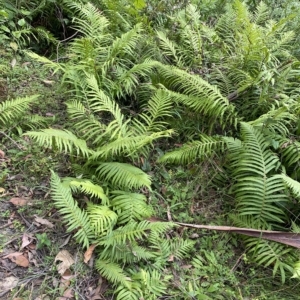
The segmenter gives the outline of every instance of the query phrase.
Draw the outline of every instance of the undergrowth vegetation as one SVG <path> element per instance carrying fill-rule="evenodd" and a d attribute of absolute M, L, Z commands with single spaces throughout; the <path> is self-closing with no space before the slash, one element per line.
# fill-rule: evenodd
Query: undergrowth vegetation
<path fill-rule="evenodd" d="M 299 233 L 299 200 L 300 196 L 299 169 L 300 150 L 299 55 L 299 17 L 295 12 L 299 5 L 294 1 L 279 1 L 285 8 L 277 6 L 270 12 L 269 1 L 154 1 L 109 1 L 46 1 L 39 3 L 1 0 L 5 4 L 0 12 L 1 36 L 10 41 L 12 51 L 33 59 L 60 78 L 61 88 L 64 92 L 65 122 L 63 126 L 53 123 L 50 128 L 46 118 L 24 113 L 38 97 L 34 95 L 0 102 L 0 129 L 7 135 L 16 132 L 30 138 L 43 149 L 49 148 L 66 156 L 71 165 L 71 173 L 61 178 L 56 170 L 51 170 L 52 198 L 69 231 L 85 249 L 94 244 L 96 257 L 95 269 L 113 285 L 115 299 L 217 299 L 242 299 L 242 293 L 267 299 L 261 293 L 239 288 L 239 282 L 244 275 L 227 267 L 239 242 L 244 246 L 243 260 L 262 271 L 272 269 L 272 274 L 280 284 L 291 284 L 290 276 L 299 277 L 299 269 L 293 267 L 299 259 L 299 251 L 293 247 L 260 238 L 224 235 L 221 244 L 197 234 L 197 241 L 188 233 L 183 234 L 177 222 L 215 222 L 219 225 L 231 225 L 251 229 Z M 205 209 L 197 215 L 193 214 L 194 207 L 200 206 L 202 195 L 213 195 L 209 199 L 218 203 L 217 216 L 205 219 Z M 35 39 L 52 45 L 53 51 L 44 55 L 33 46 Z M 59 13 L 66 18 L 57 18 L 56 28 L 45 21 L 43 27 L 35 26 L 38 20 L 51 20 Z M 62 27 L 68 36 L 61 37 L 58 33 Z"/>

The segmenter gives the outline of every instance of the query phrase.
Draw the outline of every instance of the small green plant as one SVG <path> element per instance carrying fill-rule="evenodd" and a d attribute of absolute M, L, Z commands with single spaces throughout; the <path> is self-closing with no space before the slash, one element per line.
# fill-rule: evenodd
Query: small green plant
<path fill-rule="evenodd" d="M 36 234 L 37 241 L 36 248 L 37 249 L 47 248 L 51 246 L 51 239 L 50 241 L 46 233 L 41 233 L 43 234 Z"/>

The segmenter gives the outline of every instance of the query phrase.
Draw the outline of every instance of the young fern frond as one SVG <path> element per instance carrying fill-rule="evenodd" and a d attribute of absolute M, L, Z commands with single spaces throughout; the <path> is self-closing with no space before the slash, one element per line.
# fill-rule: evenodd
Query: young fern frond
<path fill-rule="evenodd" d="M 55 149 L 61 152 L 65 152 L 71 154 L 75 153 L 78 155 L 82 155 L 86 157 L 92 152 L 87 146 L 85 140 L 79 139 L 72 133 L 67 130 L 61 130 L 50 128 L 52 129 L 44 129 L 38 132 L 34 131 L 25 133 L 25 135 L 32 137 L 39 145 L 50 148 Z"/>
<path fill-rule="evenodd" d="M 59 210 L 63 217 L 67 225 L 68 232 L 72 232 L 74 230 L 78 230 L 74 236 L 78 242 L 83 244 L 84 247 L 88 247 L 91 240 L 94 236 L 89 217 L 86 212 L 79 208 L 77 202 L 73 199 L 70 188 L 67 188 L 62 184 L 58 175 L 51 171 L 51 194 L 54 201 L 55 205 Z"/>
<path fill-rule="evenodd" d="M 138 168 L 132 165 L 124 163 L 114 162 L 108 162 L 106 163 L 100 163 L 100 164 L 96 171 L 99 178 L 111 183 L 113 186 L 118 187 L 125 189 L 129 189 L 136 188 L 146 187 L 150 189 L 151 181 L 148 175 Z"/>
<path fill-rule="evenodd" d="M 124 224 L 128 223 L 132 221 L 140 221 L 146 218 L 148 218 L 153 214 L 153 210 L 151 206 L 146 203 L 146 198 L 143 194 L 132 193 L 121 191 L 114 191 L 113 193 L 114 197 L 112 199 L 111 204 L 113 208 L 118 214 L 118 224 Z"/>
<path fill-rule="evenodd" d="M 225 143 L 221 138 L 217 137 L 212 137 L 201 134 L 200 141 L 193 141 L 185 144 L 180 148 L 167 153 L 162 156 L 158 161 L 165 163 L 169 162 L 170 163 L 177 163 L 184 164 L 189 163 L 198 159 L 203 159 L 208 157 L 219 151 L 223 151 L 225 147 Z"/>

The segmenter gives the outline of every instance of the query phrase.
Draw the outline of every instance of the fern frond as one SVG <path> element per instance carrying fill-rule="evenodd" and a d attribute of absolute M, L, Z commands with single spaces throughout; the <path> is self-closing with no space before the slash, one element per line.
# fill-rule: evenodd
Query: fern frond
<path fill-rule="evenodd" d="M 286 271 L 293 272 L 293 268 L 288 260 L 287 261 L 288 256 L 293 255 L 293 249 L 284 245 L 277 243 L 265 240 L 262 239 L 258 241 L 257 239 L 253 238 L 247 238 L 246 244 L 248 249 L 247 252 L 251 255 L 251 259 L 259 265 L 263 265 L 264 267 L 273 266 L 273 275 L 274 277 L 279 270 L 281 277 L 282 283 L 285 283 Z"/>
<path fill-rule="evenodd" d="M 115 191 L 111 193 L 116 196 L 114 196 L 111 202 L 111 204 L 116 212 L 118 213 L 118 224 L 128 223 L 132 221 L 140 221 L 146 218 L 148 218 L 153 214 L 153 210 L 151 206 L 146 203 L 146 198 L 143 194 L 132 193 L 121 191 Z"/>
<path fill-rule="evenodd" d="M 115 212 L 111 210 L 106 206 L 94 205 L 96 204 L 89 203 L 87 207 L 87 211 L 90 221 L 90 223 L 95 232 L 96 237 L 102 236 L 108 234 L 112 231 L 114 226 L 117 222 L 118 216 Z"/>
<path fill-rule="evenodd" d="M 91 153 L 87 146 L 85 141 L 77 138 L 74 134 L 67 130 L 61 130 L 50 128 L 52 129 L 44 129 L 40 131 L 33 131 L 25 133 L 25 135 L 32 137 L 36 142 L 42 146 L 54 149 L 57 148 L 58 151 L 64 152 L 72 154 L 74 151 L 77 155 L 81 154 L 86 157 Z"/>
<path fill-rule="evenodd" d="M 34 95 L 27 97 L 17 98 L 13 100 L 7 100 L 1 103 L 0 104 L 0 128 L 6 127 L 16 119 L 22 116 L 24 116 L 24 112 L 29 108 L 31 104 L 35 102 L 39 96 L 40 95 Z"/>
<path fill-rule="evenodd" d="M 300 199 L 300 183 L 297 181 L 284 174 L 280 174 L 282 175 L 276 175 L 276 177 L 282 179 L 284 182 L 286 184 L 296 197 Z"/>
<path fill-rule="evenodd" d="M 132 165 L 124 163 L 112 162 L 108 162 L 106 163 L 101 163 L 96 171 L 99 177 L 104 180 L 110 182 L 113 186 L 128 189 L 146 187 L 150 189 L 151 181 L 148 175 L 138 168 Z"/>
<path fill-rule="evenodd" d="M 127 124 L 124 120 L 124 117 L 119 107 L 116 102 L 110 99 L 99 87 L 96 78 L 93 76 L 88 76 L 86 80 L 87 84 L 90 89 L 87 93 L 90 101 L 91 102 L 90 107 L 93 111 L 97 113 L 106 111 L 113 115 L 114 120 L 107 126 L 105 134 L 110 135 L 113 133 L 113 137 L 118 136 L 118 137 L 125 136 L 127 132 Z"/>
<path fill-rule="evenodd" d="M 69 186 L 73 192 L 82 192 L 93 197 L 96 197 L 102 200 L 102 204 L 104 205 L 108 205 L 109 204 L 109 200 L 101 186 L 93 184 L 91 181 L 85 179 L 71 178 L 67 177 L 63 179 L 63 184 L 65 184 Z"/>
<path fill-rule="evenodd" d="M 119 265 L 108 260 L 97 259 L 95 265 L 96 269 L 100 272 L 101 275 L 110 281 L 114 283 L 122 284 L 122 285 L 126 287 L 131 285 L 130 284 L 131 279 L 124 273 L 123 269 Z"/>
<path fill-rule="evenodd" d="M 75 24 L 75 28 L 85 36 L 97 41 L 99 44 L 103 39 L 108 38 L 104 34 L 105 30 L 109 24 L 108 20 L 104 17 L 100 10 L 90 2 L 84 4 L 76 2 L 69 2 L 68 0 L 67 4 L 70 8 L 75 10 L 78 16 L 74 20 Z"/>
<path fill-rule="evenodd" d="M 141 135 L 135 136 L 131 133 L 126 136 L 117 139 L 100 147 L 99 149 L 95 151 L 91 157 L 91 159 L 96 160 L 100 158 L 107 159 L 108 157 L 121 155 L 130 156 L 143 148 L 148 145 L 151 145 L 153 141 L 163 137 L 169 137 L 174 132 L 171 130 L 165 130 L 167 131 L 158 132 L 147 135 Z"/>
<path fill-rule="evenodd" d="M 285 218 L 284 208 L 275 204 L 282 203 L 288 200 L 284 192 L 285 188 L 281 179 L 271 174 L 278 168 L 279 162 L 278 157 L 270 151 L 268 143 L 262 133 L 247 123 L 241 123 L 242 147 L 236 151 L 235 156 L 230 167 L 234 169 L 232 173 L 236 181 L 233 188 L 237 201 L 237 207 L 240 215 L 251 215 L 260 220 L 283 223 Z"/>
<path fill-rule="evenodd" d="M 233 106 L 229 103 L 228 99 L 223 96 L 222 95 L 216 86 L 212 86 L 206 81 L 202 79 L 198 76 L 192 75 L 175 67 L 167 66 L 161 64 L 157 64 L 158 73 L 164 78 L 164 84 L 170 89 L 189 96 L 190 97 L 183 97 L 182 100 L 178 96 L 177 101 L 181 101 L 185 105 L 199 113 L 203 113 L 207 118 L 218 119 L 222 122 L 228 121 L 231 124 L 236 124 L 237 121 L 235 115 Z"/>
<path fill-rule="evenodd" d="M 162 296 L 167 289 L 167 283 L 162 276 L 162 273 L 157 270 L 153 270 L 149 271 L 141 270 L 139 273 L 134 276 L 133 275 L 133 279 L 138 279 L 141 281 L 142 285 L 143 293 L 147 299 L 158 299 L 156 298 Z"/>
<path fill-rule="evenodd" d="M 120 227 L 115 230 L 109 235 L 101 239 L 99 243 L 106 246 L 115 246 L 119 244 L 123 244 L 127 242 L 133 242 L 142 239 L 148 232 L 152 230 L 158 233 L 162 233 L 171 228 L 175 224 L 164 222 L 156 222 L 152 223 L 148 221 L 144 221 L 140 222 L 133 222 L 129 223 L 124 226 Z"/>
<path fill-rule="evenodd" d="M 158 89 L 145 106 L 146 111 L 138 116 L 145 124 L 144 130 L 148 132 L 155 132 L 165 130 L 167 126 L 166 118 L 171 117 L 172 111 L 173 101 L 172 97 L 168 91 L 162 89 Z"/>
<path fill-rule="evenodd" d="M 87 213 L 79 208 L 77 202 L 73 198 L 70 189 L 63 186 L 58 175 L 51 171 L 51 181 L 52 197 L 54 201 L 55 205 L 59 210 L 63 217 L 67 225 L 68 232 L 72 232 L 74 230 L 78 230 L 74 236 L 78 242 L 83 244 L 84 247 L 88 247 L 91 240 L 94 236 L 88 215 Z"/>
<path fill-rule="evenodd" d="M 218 151 L 223 151 L 225 147 L 225 144 L 223 140 L 217 137 L 211 137 L 204 135 L 200 135 L 200 141 L 193 141 L 185 144 L 180 148 L 171 152 L 165 154 L 158 160 L 161 162 L 179 163 L 184 164 L 189 163 L 198 159 L 202 159 L 211 156 Z"/>

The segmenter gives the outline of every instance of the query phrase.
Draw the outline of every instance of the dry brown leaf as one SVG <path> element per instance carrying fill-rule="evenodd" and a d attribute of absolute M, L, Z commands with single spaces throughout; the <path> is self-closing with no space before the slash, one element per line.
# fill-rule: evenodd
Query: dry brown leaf
<path fill-rule="evenodd" d="M 67 280 L 69 280 L 75 277 L 69 269 L 67 269 L 62 275 L 62 279 Z"/>
<path fill-rule="evenodd" d="M 90 260 L 94 250 L 96 246 L 96 244 L 94 244 L 90 246 L 87 250 L 84 255 L 84 263 L 88 263 L 89 259 Z"/>
<path fill-rule="evenodd" d="M 46 226 L 50 228 L 53 228 L 54 226 L 54 224 L 47 220 L 36 216 L 35 217 L 34 221 L 38 223 Z"/>
<path fill-rule="evenodd" d="M 75 297 L 74 296 L 74 291 L 73 290 L 69 288 L 70 289 L 68 289 L 63 293 L 63 297 L 67 298 L 68 299 Z"/>
<path fill-rule="evenodd" d="M 13 198 L 11 198 L 9 202 L 16 206 L 23 206 L 27 204 L 28 202 L 29 201 L 23 198 L 15 197 Z"/>
<path fill-rule="evenodd" d="M 34 240 L 34 239 L 31 235 L 25 234 L 23 234 L 22 241 L 21 249 L 25 248 L 26 247 L 31 244 Z"/>
<path fill-rule="evenodd" d="M 66 250 L 62 250 L 57 254 L 55 258 L 55 262 L 57 261 L 61 261 L 61 263 L 57 265 L 57 269 L 59 273 L 60 274 L 64 274 L 67 269 L 69 269 L 69 267 L 75 263 L 75 262 L 71 254 Z"/>
<path fill-rule="evenodd" d="M 9 259 L 13 262 L 17 264 L 18 266 L 27 267 L 29 266 L 29 262 L 27 258 L 24 256 L 22 252 L 15 252 L 3 257 L 4 259 L 8 258 Z"/>
<path fill-rule="evenodd" d="M 1 150 L 0 151 L 0 158 L 5 158 L 5 152 Z"/>
<path fill-rule="evenodd" d="M 1 279 L 0 284 L 0 291 L 7 291 L 12 289 L 16 287 L 18 283 L 19 279 L 13 276 L 8 276 L 10 277 L 7 277 L 3 279 Z"/>

